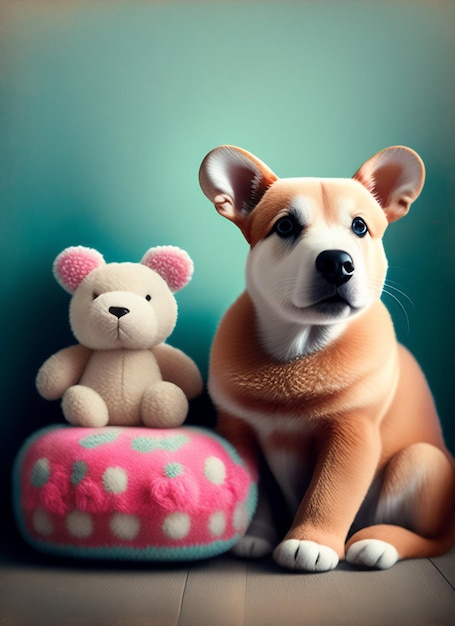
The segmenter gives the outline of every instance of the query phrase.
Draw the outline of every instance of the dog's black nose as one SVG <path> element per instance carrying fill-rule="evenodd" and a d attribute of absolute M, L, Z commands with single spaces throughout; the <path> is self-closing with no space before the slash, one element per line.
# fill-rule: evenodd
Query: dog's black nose
<path fill-rule="evenodd" d="M 111 306 L 109 309 L 109 313 L 110 313 L 119 319 L 130 312 L 128 308 Z"/>
<path fill-rule="evenodd" d="M 351 278 L 354 273 L 354 263 L 352 258 L 347 252 L 340 250 L 327 250 L 320 253 L 316 259 L 316 268 L 323 276 L 327 281 L 338 287 L 345 283 Z"/>

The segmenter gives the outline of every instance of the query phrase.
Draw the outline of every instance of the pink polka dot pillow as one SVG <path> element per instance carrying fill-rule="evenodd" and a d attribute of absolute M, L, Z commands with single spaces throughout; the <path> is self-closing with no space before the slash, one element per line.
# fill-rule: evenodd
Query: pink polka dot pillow
<path fill-rule="evenodd" d="M 17 457 L 14 471 L 15 515 L 24 538 L 35 547 L 45 551 L 72 556 L 147 560 L 156 561 L 198 559 L 216 555 L 229 550 L 244 533 L 254 512 L 257 490 L 237 453 L 226 441 L 206 429 L 187 426 L 173 429 L 159 429 L 108 427 L 99 429 L 58 426 L 39 431 L 24 444 Z"/>

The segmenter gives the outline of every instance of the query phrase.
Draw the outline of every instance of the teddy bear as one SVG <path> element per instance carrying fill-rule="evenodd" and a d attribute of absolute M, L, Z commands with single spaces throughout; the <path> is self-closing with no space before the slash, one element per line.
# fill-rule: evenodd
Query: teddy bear
<path fill-rule="evenodd" d="M 70 325 L 78 344 L 64 348 L 47 359 L 38 371 L 36 385 L 39 395 L 48 400 L 62 399 L 63 414 L 70 424 L 81 427 L 126 426 L 144 426 L 164 428 L 181 426 L 187 415 L 188 401 L 202 393 L 202 378 L 196 363 L 182 351 L 165 343 L 176 325 L 178 309 L 174 294 L 190 281 L 193 273 L 193 262 L 186 252 L 175 246 L 159 246 L 148 249 L 140 263 L 106 263 L 99 251 L 81 246 L 67 248 L 58 255 L 53 264 L 53 273 L 58 283 L 72 295 L 69 310 Z"/>

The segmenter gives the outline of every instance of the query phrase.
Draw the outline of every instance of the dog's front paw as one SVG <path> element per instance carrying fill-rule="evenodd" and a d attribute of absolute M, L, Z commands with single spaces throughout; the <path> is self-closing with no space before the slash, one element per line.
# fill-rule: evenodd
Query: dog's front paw
<path fill-rule="evenodd" d="M 294 570 L 313 572 L 321 572 L 334 569 L 338 565 L 339 559 L 337 554 L 332 548 L 305 540 L 289 539 L 280 543 L 275 549 L 273 555 L 276 562 L 283 567 Z"/>
<path fill-rule="evenodd" d="M 236 543 L 232 549 L 233 554 L 239 557 L 244 558 L 257 559 L 265 557 L 272 552 L 274 544 L 270 542 L 267 538 L 253 535 L 245 535 Z"/>
<path fill-rule="evenodd" d="M 350 563 L 359 566 L 381 569 L 387 569 L 393 566 L 400 557 L 395 547 L 388 543 L 377 539 L 366 539 L 353 543 L 349 548 L 346 555 L 346 560 Z"/>

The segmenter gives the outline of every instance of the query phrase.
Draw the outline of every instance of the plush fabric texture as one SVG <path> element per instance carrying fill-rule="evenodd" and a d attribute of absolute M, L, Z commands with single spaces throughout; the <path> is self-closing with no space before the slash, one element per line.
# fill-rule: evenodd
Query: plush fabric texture
<path fill-rule="evenodd" d="M 100 253 L 90 248 L 78 246 L 66 248 L 58 255 L 53 264 L 54 276 L 61 286 L 72 294 L 70 305 L 70 325 L 78 344 L 67 347 L 50 356 L 39 369 L 36 380 L 37 391 L 47 400 L 61 399 L 62 411 L 68 422 L 77 427 L 138 426 L 165 428 L 180 426 L 186 418 L 189 406 L 188 401 L 200 394 L 203 387 L 202 377 L 196 364 L 187 354 L 165 343 L 177 323 L 178 308 L 174 293 L 184 287 L 192 277 L 194 266 L 189 254 L 175 246 L 159 246 L 148 249 L 140 263 L 106 263 Z"/>
<path fill-rule="evenodd" d="M 206 429 L 191 426 L 172 429 L 151 429 L 140 427 L 83 428 L 64 426 L 55 426 L 39 431 L 24 443 L 17 457 L 14 472 L 15 514 L 24 539 L 40 550 L 71 556 L 160 561 L 196 559 L 214 556 L 230 549 L 246 531 L 256 506 L 257 489 L 238 454 L 228 442 Z"/>

